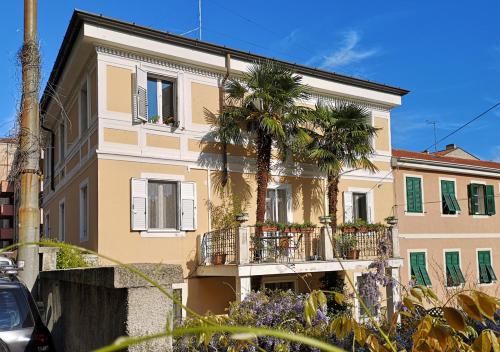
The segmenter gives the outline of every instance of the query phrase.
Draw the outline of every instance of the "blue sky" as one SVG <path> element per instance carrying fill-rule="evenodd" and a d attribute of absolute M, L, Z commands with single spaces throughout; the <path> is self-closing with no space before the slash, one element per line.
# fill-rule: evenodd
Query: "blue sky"
<path fill-rule="evenodd" d="M 443 136 L 500 100 L 500 28 L 497 24 L 500 2 L 495 1 L 470 3 L 458 1 L 432 1 L 404 2 L 391 0 L 363 2 L 323 0 L 305 3 L 301 1 L 241 1 L 203 0 L 203 40 L 286 60 L 296 62 L 405 88 L 412 91 L 403 100 L 403 105 L 392 112 L 393 146 L 413 150 L 422 150 L 433 143 L 433 130 L 429 121 L 436 121 L 438 138 Z M 39 1 L 39 29 L 43 60 L 42 74 L 44 81 L 48 77 L 74 7 L 180 34 L 197 27 L 197 0 L 143 0 L 139 2 L 120 0 L 66 0 L 62 1 Z M 2 44 L 0 51 L 0 74 L 4 83 L 0 87 L 0 136 L 7 133 L 14 119 L 20 81 L 20 71 L 16 64 L 16 53 L 22 42 L 22 1 L 0 1 Z M 443 148 L 446 143 L 456 143 L 481 158 L 500 161 L 500 107 L 439 145 Z"/>

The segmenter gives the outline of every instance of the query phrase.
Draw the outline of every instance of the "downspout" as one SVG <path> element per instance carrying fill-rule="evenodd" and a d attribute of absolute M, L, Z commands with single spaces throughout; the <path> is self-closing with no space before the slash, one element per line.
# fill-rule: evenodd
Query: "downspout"
<path fill-rule="evenodd" d="M 54 160 L 53 156 L 55 145 L 55 134 L 52 129 L 47 128 L 43 125 L 43 121 L 42 119 L 41 127 L 43 130 L 50 133 L 50 172 L 51 176 L 50 183 L 50 188 L 53 192 L 55 190 L 54 179 L 55 181 L 54 172 L 55 171 L 54 164 Z"/>

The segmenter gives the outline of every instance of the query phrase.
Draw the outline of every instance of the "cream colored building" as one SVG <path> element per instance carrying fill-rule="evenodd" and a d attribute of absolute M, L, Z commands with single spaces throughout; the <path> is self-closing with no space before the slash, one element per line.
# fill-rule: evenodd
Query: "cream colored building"
<path fill-rule="evenodd" d="M 43 203 L 45 234 L 85 247 L 124 262 L 159 262 L 183 265 L 186 281 L 182 289 L 183 299 L 195 310 L 222 313 L 230 301 L 239 298 L 256 285 L 274 287 L 279 284 L 299 290 L 315 287 L 326 272 L 343 272 L 329 251 L 324 255 L 304 256 L 280 263 L 256 262 L 251 245 L 233 233 L 229 238 L 238 252 L 234 262 L 215 265 L 204 255 L 212 224 L 208 203 L 219 205 L 222 201 L 217 190 L 217 176 L 220 172 L 220 146 L 212 141 L 202 141 L 211 129 L 205 118 L 205 110 L 216 113 L 219 109 L 221 83 L 226 75 L 236 76 L 246 71 L 251 63 L 265 58 L 245 52 L 194 40 L 88 13 L 75 11 L 49 80 L 50 89 L 46 89 L 41 104 L 44 126 L 52 131 L 52 143 L 46 154 Z M 372 124 L 381 129 L 373 142 L 376 150 L 373 160 L 380 170 L 376 174 L 354 169 L 342 176 L 339 219 L 351 220 L 355 215 L 376 223 L 391 214 L 393 201 L 393 179 L 391 173 L 391 148 L 390 129 L 391 109 L 400 105 L 406 90 L 284 62 L 296 71 L 311 88 L 313 97 L 300 103 L 312 106 L 320 99 L 327 102 L 350 101 L 366 107 L 371 112 Z M 275 161 L 269 193 L 269 214 L 287 222 L 318 221 L 318 217 L 325 214 L 325 179 L 313 165 L 296 162 L 281 164 Z M 230 190 L 248 203 L 249 224 L 255 224 L 255 153 L 242 144 L 229 147 Z M 368 257 L 344 262 L 347 273 L 357 278 L 371 261 Z M 402 260 L 394 257 L 391 261 L 396 277 Z M 149 102 L 147 120 L 143 103 L 147 95 Z M 294 243 L 297 248 L 304 240 L 300 236 Z M 251 242 L 254 232 L 249 227 L 247 233 Z"/>
<path fill-rule="evenodd" d="M 405 261 L 401 273 L 402 282 L 406 284 L 412 278 L 423 284 L 429 285 L 442 297 L 446 297 L 464 287 L 483 290 L 498 297 L 500 286 L 497 280 L 500 269 L 498 258 L 500 251 L 500 216 L 497 209 L 500 192 L 500 163 L 479 160 L 460 148 L 449 145 L 447 150 L 431 154 L 393 149 L 395 200 L 400 238 L 400 252 Z"/>

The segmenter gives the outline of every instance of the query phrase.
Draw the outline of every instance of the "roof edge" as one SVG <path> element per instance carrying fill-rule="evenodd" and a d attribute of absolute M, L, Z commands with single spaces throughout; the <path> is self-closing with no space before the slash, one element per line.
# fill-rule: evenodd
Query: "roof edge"
<path fill-rule="evenodd" d="M 285 65 L 298 73 L 312 76 L 362 88 L 400 96 L 406 95 L 409 90 L 367 80 L 352 77 L 282 60 L 271 58 L 261 55 L 230 48 L 216 44 L 184 37 L 182 36 L 120 20 L 76 9 L 73 13 L 48 80 L 41 99 L 41 112 L 44 113 L 51 99 L 49 92 L 49 86 L 54 86 L 58 83 L 68 59 L 82 24 L 85 22 L 101 25 L 114 29 L 136 34 L 158 40 L 168 41 L 182 46 L 205 51 L 211 53 L 222 55 L 229 53 L 232 57 L 241 59 L 247 61 L 270 60 Z"/>

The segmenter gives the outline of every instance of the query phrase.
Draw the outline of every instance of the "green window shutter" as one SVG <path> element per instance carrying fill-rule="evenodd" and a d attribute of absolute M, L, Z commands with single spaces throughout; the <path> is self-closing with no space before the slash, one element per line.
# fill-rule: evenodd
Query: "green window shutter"
<path fill-rule="evenodd" d="M 491 283 L 492 280 L 496 280 L 496 276 L 491 265 L 491 261 L 490 252 L 488 251 L 479 251 L 478 254 L 478 259 L 480 279 L 480 283 Z"/>
<path fill-rule="evenodd" d="M 459 256 L 459 252 L 445 252 L 446 263 L 447 277 L 448 280 L 447 285 L 450 286 L 457 286 L 462 283 L 465 283 L 465 279 L 462 272 L 460 268 Z"/>
<path fill-rule="evenodd" d="M 454 213 L 460 209 L 457 201 L 455 196 L 454 185 L 454 181 L 441 180 L 441 195 L 443 206 L 443 213 Z"/>
<path fill-rule="evenodd" d="M 407 212 L 422 212 L 422 199 L 421 180 L 420 178 L 412 177 L 406 177 Z"/>
<path fill-rule="evenodd" d="M 469 184 L 468 187 L 469 208 L 469 212 L 471 215 L 478 214 L 479 212 L 479 206 L 478 189 L 478 185 L 476 184 Z"/>
<path fill-rule="evenodd" d="M 431 282 L 428 273 L 426 269 L 425 260 L 425 253 L 421 252 L 417 252 L 413 253 L 410 253 L 410 257 L 411 271 L 414 276 L 415 276 L 417 284 L 430 286 Z"/>
<path fill-rule="evenodd" d="M 486 213 L 489 215 L 494 215 L 495 213 L 495 203 L 494 186 L 490 185 L 486 185 Z"/>

